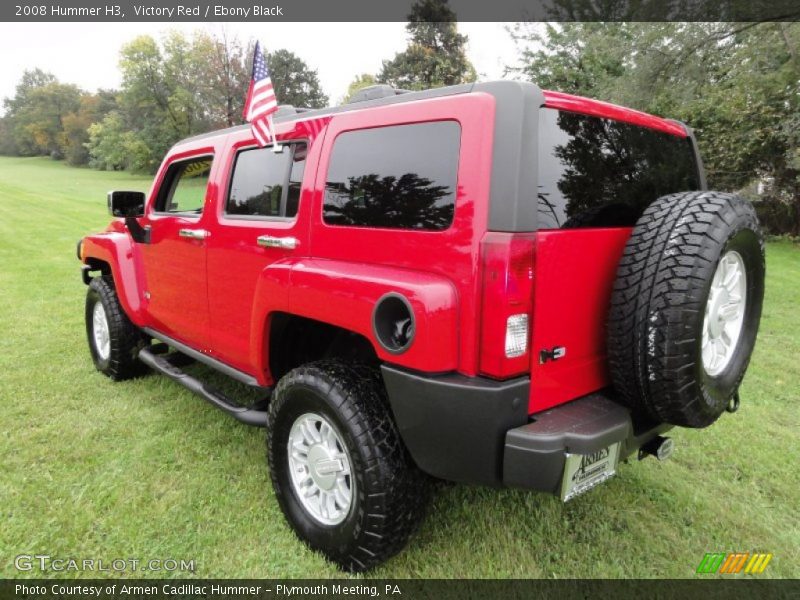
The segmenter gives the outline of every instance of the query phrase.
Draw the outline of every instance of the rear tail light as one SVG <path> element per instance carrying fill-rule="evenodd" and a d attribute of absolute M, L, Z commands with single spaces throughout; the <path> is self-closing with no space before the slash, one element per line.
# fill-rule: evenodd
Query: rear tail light
<path fill-rule="evenodd" d="M 481 373 L 499 379 L 507 378 L 529 372 L 530 362 L 530 315 L 532 307 L 534 249 L 534 234 L 518 234 L 491 232 L 485 235 L 481 245 L 483 265 L 482 288 L 481 333 L 479 369 Z"/>

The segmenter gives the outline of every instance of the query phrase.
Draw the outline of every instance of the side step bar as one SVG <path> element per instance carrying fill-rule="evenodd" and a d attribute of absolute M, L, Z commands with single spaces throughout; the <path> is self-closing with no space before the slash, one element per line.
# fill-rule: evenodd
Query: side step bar
<path fill-rule="evenodd" d="M 211 388 L 198 379 L 193 377 L 171 362 L 167 356 L 155 354 L 150 348 L 145 348 L 139 351 L 139 359 L 144 363 L 202 397 L 213 405 L 227 413 L 239 421 L 248 425 L 262 427 L 266 427 L 266 411 L 256 409 L 240 405 L 220 392 Z"/>
<path fill-rule="evenodd" d="M 230 366 L 190 347 L 170 337 L 149 328 L 142 328 L 146 334 L 188 356 L 213 368 L 218 371 L 251 387 L 260 388 L 257 381 L 254 377 Z M 261 388 L 268 392 L 270 388 Z"/>

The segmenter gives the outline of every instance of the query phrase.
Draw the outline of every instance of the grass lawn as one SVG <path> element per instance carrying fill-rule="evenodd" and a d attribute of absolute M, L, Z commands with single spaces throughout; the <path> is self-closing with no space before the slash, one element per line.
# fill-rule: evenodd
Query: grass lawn
<path fill-rule="evenodd" d="M 18 577 L 13 558 L 20 553 L 82 558 L 195 559 L 197 577 L 339 577 L 340 572 L 297 540 L 285 522 L 272 493 L 265 464 L 264 431 L 243 426 L 166 378 L 153 376 L 116 385 L 94 370 L 88 353 L 83 322 L 85 288 L 80 280 L 74 245 L 79 238 L 108 224 L 104 193 L 111 188 L 147 190 L 150 179 L 74 168 L 46 159 L 0 158 L 0 472 L 0 577 Z M 676 452 L 664 465 L 651 459 L 622 466 L 619 475 L 605 485 L 565 505 L 553 497 L 518 491 L 441 485 L 426 521 L 406 551 L 369 575 L 377 577 L 692 577 L 705 552 L 770 552 L 775 555 L 763 576 L 788 577 L 800 575 L 800 493 L 798 432 L 800 428 L 800 247 L 785 242 L 769 244 L 767 295 L 757 349 L 741 391 L 742 408 L 705 431 L 675 430 Z"/>

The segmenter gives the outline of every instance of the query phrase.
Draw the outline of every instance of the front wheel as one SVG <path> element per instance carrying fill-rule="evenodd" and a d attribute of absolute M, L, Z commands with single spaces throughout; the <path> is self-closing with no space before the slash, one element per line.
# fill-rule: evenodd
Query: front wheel
<path fill-rule="evenodd" d="M 147 369 L 137 358 L 138 352 L 144 344 L 145 339 L 140 330 L 133 325 L 121 307 L 112 281 L 109 276 L 94 277 L 90 283 L 86 299 L 85 312 L 86 329 L 90 352 L 96 368 L 113 380 L 123 380 L 143 374 Z"/>
<path fill-rule="evenodd" d="M 369 367 L 328 360 L 314 363 L 295 369 L 281 379 L 271 400 L 268 417 L 268 458 L 273 487 L 282 510 L 298 537 L 344 569 L 354 572 L 364 571 L 386 560 L 401 550 L 421 520 L 429 495 L 428 480 L 412 462 L 395 426 L 379 371 Z"/>

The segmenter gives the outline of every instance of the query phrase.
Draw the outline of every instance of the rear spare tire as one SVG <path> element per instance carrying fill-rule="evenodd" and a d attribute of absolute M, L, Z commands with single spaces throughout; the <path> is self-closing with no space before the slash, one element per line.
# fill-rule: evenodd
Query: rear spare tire
<path fill-rule="evenodd" d="M 613 384 L 623 401 L 636 412 L 670 424 L 697 428 L 708 426 L 720 416 L 738 389 L 748 365 L 757 334 L 763 301 L 765 269 L 763 240 L 754 209 L 750 203 L 736 195 L 709 191 L 677 193 L 660 198 L 646 210 L 636 224 L 619 264 L 611 300 L 607 338 L 610 372 Z"/>

